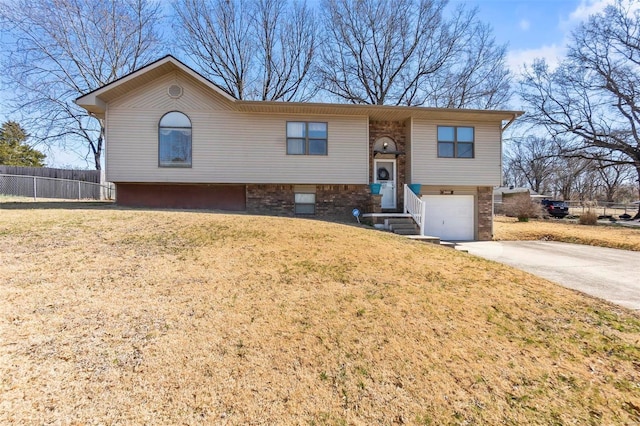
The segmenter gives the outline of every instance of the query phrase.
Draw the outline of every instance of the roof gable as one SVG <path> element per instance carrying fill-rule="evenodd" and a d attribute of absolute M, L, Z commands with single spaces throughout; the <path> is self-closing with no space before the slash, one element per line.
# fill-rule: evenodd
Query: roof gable
<path fill-rule="evenodd" d="M 177 71 L 187 74 L 188 76 L 201 83 L 217 95 L 229 102 L 234 102 L 236 99 L 225 92 L 215 84 L 171 55 L 168 55 L 110 83 L 86 94 L 80 97 L 75 100 L 76 104 L 84 108 L 92 114 L 102 118 L 106 110 L 106 104 L 124 94 L 128 93 L 144 84 L 157 79 L 169 73 L 173 73 Z"/>
<path fill-rule="evenodd" d="M 145 84 L 160 78 L 168 73 L 179 71 L 199 82 L 234 109 L 241 112 L 277 114 L 286 114 L 368 116 L 370 120 L 393 121 L 402 121 L 412 118 L 423 118 L 440 120 L 447 119 L 453 120 L 493 122 L 501 123 L 508 120 L 507 128 L 518 117 L 522 115 L 524 111 L 494 110 L 480 110 L 401 106 L 293 102 L 271 101 L 240 101 L 225 92 L 217 85 L 171 55 L 168 55 L 110 83 L 76 99 L 77 104 L 99 118 L 103 118 L 109 102 Z"/>

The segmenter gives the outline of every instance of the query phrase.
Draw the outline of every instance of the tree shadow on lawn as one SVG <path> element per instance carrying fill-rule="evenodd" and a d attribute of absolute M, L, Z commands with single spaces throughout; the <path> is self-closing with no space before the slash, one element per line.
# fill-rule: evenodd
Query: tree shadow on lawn
<path fill-rule="evenodd" d="M 128 211 L 167 211 L 184 212 L 211 213 L 230 214 L 247 215 L 247 211 L 231 211 L 211 209 L 191 208 L 170 208 L 142 206 L 124 206 L 118 205 L 115 201 L 79 200 L 66 200 L 54 201 L 50 200 L 42 201 L 2 201 L 0 198 L 0 210 L 4 209 L 11 210 L 105 210 Z"/>
<path fill-rule="evenodd" d="M 113 209 L 119 207 L 112 201 L 27 201 L 9 201 L 5 202 L 0 202 L 0 209 L 17 210 L 38 210 L 61 209 L 71 210 L 84 209 Z"/>
<path fill-rule="evenodd" d="M 253 216 L 260 217 L 280 217 L 297 218 L 292 216 L 261 213 L 263 214 L 251 214 L 244 211 L 230 211 L 210 209 L 173 208 L 126 206 L 117 205 L 114 201 L 98 201 L 92 200 L 84 201 L 72 200 L 50 201 L 0 201 L 0 210 L 83 210 L 140 211 L 166 211 L 187 212 Z M 353 217 L 339 216 L 317 217 L 312 216 L 306 217 L 296 217 L 299 219 L 333 223 L 367 229 L 373 229 L 373 225 L 366 223 L 358 223 Z"/>

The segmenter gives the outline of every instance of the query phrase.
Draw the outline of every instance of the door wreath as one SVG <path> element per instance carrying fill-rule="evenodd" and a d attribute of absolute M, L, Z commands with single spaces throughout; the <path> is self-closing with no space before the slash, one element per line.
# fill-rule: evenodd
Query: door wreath
<path fill-rule="evenodd" d="M 378 171 L 378 179 L 381 180 L 389 180 L 389 173 L 387 169 L 383 168 L 379 168 Z"/>

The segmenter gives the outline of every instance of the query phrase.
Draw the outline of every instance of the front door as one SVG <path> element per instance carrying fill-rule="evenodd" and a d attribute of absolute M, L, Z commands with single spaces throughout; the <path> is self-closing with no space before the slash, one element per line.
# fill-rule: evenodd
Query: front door
<path fill-rule="evenodd" d="M 382 197 L 381 202 L 381 207 L 384 209 L 396 209 L 396 160 L 392 159 L 374 160 L 375 182 L 381 184 L 381 192 Z"/>

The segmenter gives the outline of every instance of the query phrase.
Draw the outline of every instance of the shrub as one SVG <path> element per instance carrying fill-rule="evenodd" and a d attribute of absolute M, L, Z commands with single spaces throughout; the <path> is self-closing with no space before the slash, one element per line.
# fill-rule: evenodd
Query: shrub
<path fill-rule="evenodd" d="M 524 194 L 522 195 L 512 196 L 509 200 L 505 202 L 503 207 L 506 215 L 512 217 L 517 217 L 519 221 L 527 222 L 529 218 L 540 217 L 544 214 L 540 204 L 532 200 L 528 194 Z"/>
<path fill-rule="evenodd" d="M 598 217 L 596 213 L 590 210 L 580 215 L 579 219 L 579 223 L 582 225 L 593 225 L 597 224 Z"/>

